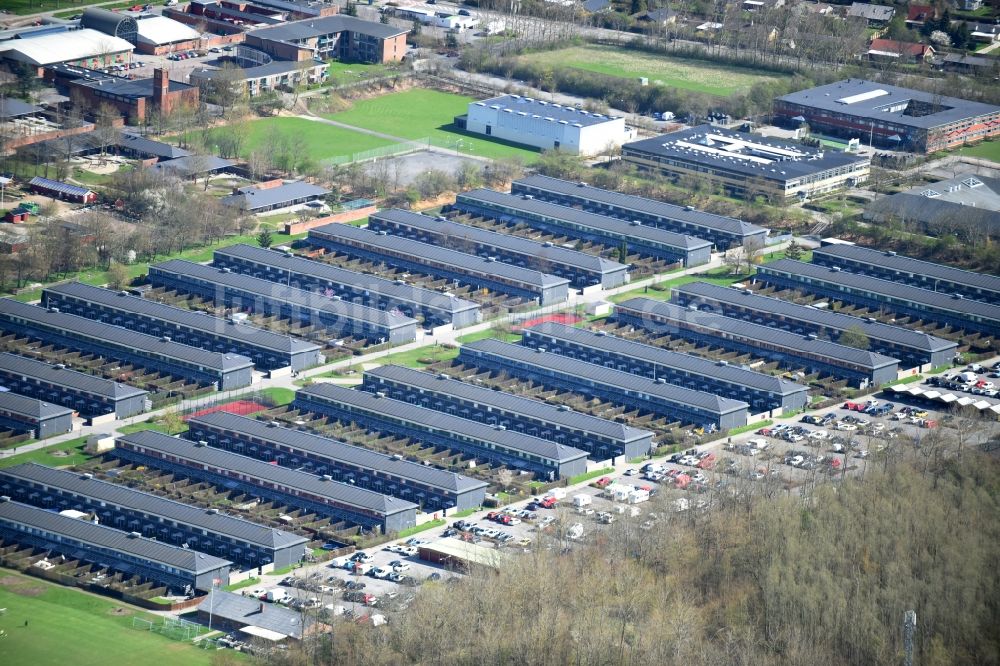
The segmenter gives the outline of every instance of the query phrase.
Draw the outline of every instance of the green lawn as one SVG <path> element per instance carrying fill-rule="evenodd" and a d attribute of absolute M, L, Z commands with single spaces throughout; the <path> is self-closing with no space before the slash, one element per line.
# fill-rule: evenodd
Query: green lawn
<path fill-rule="evenodd" d="M 959 154 L 991 160 L 1000 163 L 1000 140 L 994 140 L 992 141 L 985 141 L 976 145 L 962 148 L 958 151 Z"/>
<path fill-rule="evenodd" d="M 1 569 L 0 608 L 7 609 L 0 617 L 0 628 L 5 634 L 0 640 L 0 661 L 9 666 L 53 666 L 70 663 L 74 666 L 131 666 L 137 664 L 155 663 L 159 666 L 210 666 L 213 652 L 199 649 L 186 642 L 170 640 L 157 633 L 132 629 L 133 617 L 137 616 L 160 624 L 161 619 L 123 603 Z"/>
<path fill-rule="evenodd" d="M 546 63 L 629 79 L 647 78 L 651 84 L 660 84 L 720 96 L 724 96 L 748 91 L 755 82 L 777 80 L 785 75 L 773 72 L 762 73 L 750 68 L 735 67 L 713 62 L 659 55 L 608 46 L 588 45 L 526 55 L 521 57 L 529 61 Z"/>
<path fill-rule="evenodd" d="M 568 485 L 574 485 L 610 474 L 614 472 L 614 468 L 602 468 L 600 469 L 591 471 L 572 477 L 568 481 Z"/>
<path fill-rule="evenodd" d="M 291 403 L 295 398 L 295 391 L 291 389 L 278 387 L 272 387 L 260 391 L 260 394 L 269 398 L 274 402 L 276 406 L 283 406 Z"/>
<path fill-rule="evenodd" d="M 721 267 L 699 274 L 681 276 L 657 283 L 656 288 L 642 288 L 611 296 L 610 300 L 616 304 L 637 297 L 643 297 L 655 300 L 669 300 L 671 296 L 671 288 L 689 283 L 701 281 L 723 286 L 728 286 L 747 279 L 749 275 L 731 275 L 728 267 Z"/>
<path fill-rule="evenodd" d="M 340 157 L 350 156 L 356 153 L 392 145 L 393 141 L 315 121 L 294 117 L 273 117 L 253 121 L 248 124 L 248 131 L 242 152 L 245 157 L 263 145 L 269 134 L 276 129 L 281 135 L 301 137 L 309 157 L 317 161 Z"/>
<path fill-rule="evenodd" d="M 335 79 L 340 83 L 345 83 L 349 81 L 353 78 L 363 78 L 384 75 L 391 69 L 384 64 L 364 63 L 351 63 L 336 61 L 328 61 L 328 72 L 331 79 Z"/>
<path fill-rule="evenodd" d="M 460 336 L 455 340 L 462 344 L 467 344 L 485 339 L 498 339 L 505 342 L 512 343 L 520 343 L 522 335 L 506 332 L 497 331 L 496 329 L 491 328 L 485 330 Z"/>
<path fill-rule="evenodd" d="M 62 0 L 3 0 L 0 5 L 4 9 L 14 14 L 23 15 L 58 10 L 68 10 L 59 14 L 65 14 L 69 16 L 82 12 L 83 7 L 100 4 L 101 0 L 82 0 L 78 1 Z"/>
<path fill-rule="evenodd" d="M 441 519 L 428 521 L 420 525 L 405 529 L 397 533 L 396 538 L 404 538 L 412 536 L 421 532 L 445 525 L 447 520 Z"/>
<path fill-rule="evenodd" d="M 430 364 L 455 358 L 459 352 L 458 347 L 450 348 L 439 345 L 433 345 L 388 355 L 374 361 L 380 364 L 394 364 L 414 368 L 424 368 Z"/>
<path fill-rule="evenodd" d="M 355 102 L 351 109 L 326 116 L 336 121 L 411 140 L 430 138 L 435 145 L 493 159 L 509 157 L 519 157 L 529 163 L 538 157 L 538 150 L 500 141 L 488 140 L 477 135 L 462 131 L 453 124 L 453 117 L 466 113 L 468 105 L 475 98 L 420 88 L 415 88 L 402 92 L 393 93 Z"/>
<path fill-rule="evenodd" d="M 54 16 L 58 18 L 68 18 L 81 13 L 84 7 L 90 5 L 100 4 L 101 0 L 92 1 L 90 0 L 84 0 L 81 2 L 70 2 L 66 0 L 52 3 L 47 0 L 43 0 L 45 4 L 52 5 L 59 7 L 73 7 L 73 9 L 54 13 Z M 138 3 L 134 0 L 122 0 L 105 4 L 101 4 L 101 7 L 107 9 L 117 9 L 130 8 L 137 5 L 144 5 L 143 1 Z M 10 1 L 17 2 L 17 0 L 7 0 Z M 30 3 L 32 0 L 25 0 Z"/>
<path fill-rule="evenodd" d="M 81 437 L 44 448 L 15 455 L 0 459 L 0 468 L 5 468 L 28 462 L 34 462 L 53 467 L 76 465 L 84 462 L 91 457 L 83 451 L 87 437 Z M 54 455 L 66 453 L 67 455 Z"/>

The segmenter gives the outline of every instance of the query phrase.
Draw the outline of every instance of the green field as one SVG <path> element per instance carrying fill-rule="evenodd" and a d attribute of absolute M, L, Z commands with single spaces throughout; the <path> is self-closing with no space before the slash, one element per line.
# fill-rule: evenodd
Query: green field
<path fill-rule="evenodd" d="M 0 468 L 10 467 L 24 463 L 33 462 L 53 467 L 76 465 L 86 461 L 91 457 L 83 451 L 87 437 L 81 437 L 44 448 L 14 455 L 0 459 Z"/>
<path fill-rule="evenodd" d="M 986 141 L 973 146 L 964 147 L 957 152 L 963 155 L 991 160 L 1000 163 L 1000 140 L 995 140 L 991 141 Z"/>
<path fill-rule="evenodd" d="M 393 141 L 370 135 L 345 129 L 315 121 L 292 117 L 277 117 L 256 120 L 249 123 L 249 129 L 243 150 L 244 157 L 261 146 L 274 127 L 282 135 L 300 137 L 310 158 L 319 161 L 337 157 L 348 156 L 361 152 L 392 145 Z"/>
<path fill-rule="evenodd" d="M 21 575 L 6 569 L 0 569 L 0 608 L 6 609 L 0 617 L 0 661 L 7 666 L 55 666 L 66 664 L 77 666 L 131 666 L 137 664 L 155 663 L 159 666 L 195 666 L 211 664 L 214 651 L 201 650 L 188 643 L 168 639 L 159 634 L 132 628 L 133 616 L 160 623 L 159 618 L 119 602 Z"/>
<path fill-rule="evenodd" d="M 527 162 L 532 161 L 539 155 L 537 150 L 505 142 L 489 140 L 461 130 L 454 125 L 453 118 L 466 112 L 469 103 L 474 98 L 431 90 L 415 88 L 403 92 L 393 93 L 355 102 L 349 110 L 325 116 L 333 120 L 410 140 L 429 138 L 434 145 L 473 155 L 491 158 L 519 157 Z"/>
<path fill-rule="evenodd" d="M 750 68 L 735 67 L 712 62 L 658 55 L 606 46 L 588 45 L 526 55 L 521 58 L 530 62 L 558 65 L 623 78 L 636 79 L 640 77 L 648 78 L 651 84 L 660 84 L 720 96 L 748 91 L 753 84 L 762 81 L 773 81 L 783 76 L 777 72 L 760 73 Z"/>
<path fill-rule="evenodd" d="M 105 0 L 82 0 L 78 2 L 67 0 L 3 0 L 0 5 L 4 9 L 11 13 L 21 15 L 60 10 L 66 10 L 67 16 L 82 12 L 82 8 L 100 3 Z"/>
<path fill-rule="evenodd" d="M 671 289 L 688 283 L 701 281 L 723 286 L 728 286 L 747 279 L 749 275 L 731 275 L 729 267 L 720 267 L 701 274 L 685 275 L 657 283 L 655 288 L 641 288 L 610 296 L 610 302 L 619 303 L 637 297 L 643 297 L 655 300 L 669 300 L 671 296 Z"/>

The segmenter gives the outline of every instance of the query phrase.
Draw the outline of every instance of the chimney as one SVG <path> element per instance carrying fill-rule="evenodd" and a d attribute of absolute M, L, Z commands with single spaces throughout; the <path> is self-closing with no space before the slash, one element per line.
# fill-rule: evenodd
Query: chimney
<path fill-rule="evenodd" d="M 168 70 L 161 68 L 156 68 L 153 73 L 153 103 L 164 110 L 164 101 L 168 99 L 167 94 L 169 91 L 170 82 Z"/>

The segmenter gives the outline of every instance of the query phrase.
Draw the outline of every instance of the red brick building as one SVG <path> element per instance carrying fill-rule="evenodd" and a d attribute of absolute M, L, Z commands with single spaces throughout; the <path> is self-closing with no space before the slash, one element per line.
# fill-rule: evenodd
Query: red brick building
<path fill-rule="evenodd" d="M 164 113 L 168 113 L 182 105 L 197 105 L 199 97 L 199 89 L 195 86 L 170 80 L 167 70 L 155 69 L 151 78 L 133 80 L 114 76 L 79 78 L 67 82 L 70 90 L 70 97 L 81 101 L 88 111 L 96 111 L 104 103 L 110 104 L 119 110 L 133 124 L 142 123 L 155 108 Z"/>
<path fill-rule="evenodd" d="M 349 62 L 384 63 L 401 61 L 406 53 L 406 31 L 389 25 L 363 20 L 351 16 L 336 15 L 322 18 L 293 22 L 251 31 L 246 34 L 245 43 L 278 59 L 300 61 L 316 58 L 324 60 L 334 59 Z"/>

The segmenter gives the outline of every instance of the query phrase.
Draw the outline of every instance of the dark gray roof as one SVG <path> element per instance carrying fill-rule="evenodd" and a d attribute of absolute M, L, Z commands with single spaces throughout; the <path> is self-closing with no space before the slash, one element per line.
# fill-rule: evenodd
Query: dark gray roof
<path fill-rule="evenodd" d="M 117 137 L 116 144 L 121 147 L 126 148 L 148 155 L 171 160 L 191 155 L 190 151 L 162 142 L 153 140 L 126 132 L 123 132 Z"/>
<path fill-rule="evenodd" d="M 795 319 L 827 328 L 843 331 L 858 326 L 870 338 L 925 351 L 932 352 L 955 348 L 957 343 L 914 330 L 877 322 L 824 309 L 819 309 L 753 293 L 748 290 L 740 290 L 704 282 L 693 282 L 673 288 L 676 293 L 682 293 L 695 300 L 702 298 L 712 299 L 781 316 L 786 319 Z"/>
<path fill-rule="evenodd" d="M 390 328 L 414 325 L 416 321 L 411 318 L 337 299 L 273 282 L 183 260 L 174 259 L 151 266 L 151 270 L 187 276 L 216 285 L 230 287 L 288 303 L 300 309 L 321 312 L 367 322 Z"/>
<path fill-rule="evenodd" d="M 215 618 L 243 626 L 254 626 L 295 638 L 301 638 L 303 626 L 307 628 L 316 621 L 311 616 L 278 604 L 262 603 L 256 598 L 216 589 L 198 605 L 198 611 L 205 613 L 211 613 Z"/>
<path fill-rule="evenodd" d="M 685 322 L 713 331 L 731 338 L 742 339 L 748 344 L 760 341 L 787 349 L 792 353 L 800 352 L 831 359 L 836 362 L 851 364 L 867 370 L 898 364 L 897 359 L 876 353 L 850 347 L 823 340 L 816 339 L 745 321 L 708 312 L 696 311 L 674 304 L 639 297 L 618 304 L 618 308 L 629 309 L 674 321 Z"/>
<path fill-rule="evenodd" d="M 965 298 L 955 298 L 951 294 L 929 290 L 824 266 L 786 259 L 781 259 L 758 267 L 758 274 L 783 273 L 793 276 L 800 276 L 869 293 L 876 296 L 893 298 L 915 305 L 926 305 L 950 311 L 962 315 L 974 315 L 1000 323 L 1000 306 Z"/>
<path fill-rule="evenodd" d="M 27 103 L 15 98 L 4 97 L 0 99 L 0 119 L 36 114 L 42 111 L 40 107 Z"/>
<path fill-rule="evenodd" d="M 276 41 L 283 41 L 294 42 L 313 38 L 328 34 L 349 31 L 383 39 L 387 39 L 407 32 L 407 30 L 398 28 L 391 25 L 368 21 L 340 14 L 332 16 L 288 22 L 281 25 L 255 30 L 247 33 L 254 37 Z"/>
<path fill-rule="evenodd" d="M 435 234 L 458 241 L 471 241 L 529 257 L 534 260 L 551 262 L 598 273 L 614 272 L 626 268 L 623 264 L 598 256 L 524 238 L 450 221 L 445 218 L 437 218 L 400 209 L 392 209 L 373 214 L 369 219 L 376 220 L 383 219 L 418 230 Z"/>
<path fill-rule="evenodd" d="M 585 0 L 582 4 L 582 6 L 586 11 L 594 13 L 604 11 L 611 7 L 611 0 Z"/>
<path fill-rule="evenodd" d="M 691 374 L 781 395 L 788 395 L 808 390 L 807 387 L 773 376 L 727 364 L 722 365 L 708 359 L 648 345 L 614 336 L 547 321 L 524 330 L 526 337 L 535 334 L 564 341 L 594 349 L 637 359 L 662 366 L 679 369 Z"/>
<path fill-rule="evenodd" d="M 783 182 L 858 163 L 867 163 L 869 158 L 855 154 L 807 147 L 802 144 L 725 129 L 706 124 L 660 136 L 625 144 L 623 150 L 632 150 L 660 157 L 672 158 L 687 164 L 703 165 L 707 168 L 724 170 L 748 176 Z M 753 142 L 753 150 L 720 150 L 721 144 L 733 142 Z"/>
<path fill-rule="evenodd" d="M 191 527 L 206 530 L 211 534 L 225 535 L 240 541 L 271 549 L 279 549 L 309 542 L 307 538 L 254 523 L 244 519 L 204 509 L 133 489 L 125 486 L 96 479 L 92 475 L 51 468 L 40 464 L 31 462 L 0 470 L 0 483 L 6 476 L 42 485 L 126 509 L 131 509 Z"/>
<path fill-rule="evenodd" d="M 85 318 L 60 312 L 52 312 L 40 307 L 29 305 L 4 297 L 0 302 L 0 319 L 15 317 L 25 320 L 42 329 L 73 332 L 91 338 L 97 342 L 129 349 L 134 352 L 155 354 L 202 366 L 208 369 L 226 372 L 253 366 L 252 360 L 242 355 L 211 352 Z"/>
<path fill-rule="evenodd" d="M 1000 111 L 1000 107 L 861 79 L 849 79 L 792 93 L 779 98 L 775 101 L 806 106 L 819 110 L 849 115 L 869 121 L 886 122 L 917 128 L 931 128 Z M 942 107 L 941 111 L 924 115 L 906 115 L 904 103 L 915 101 Z"/>
<path fill-rule="evenodd" d="M 521 113 L 543 117 L 559 122 L 563 121 L 585 127 L 602 124 L 615 119 L 616 117 L 598 113 L 592 113 L 580 108 L 513 94 L 507 94 L 471 103 L 477 106 L 488 107 L 501 110 L 508 109 L 516 113 Z"/>
<path fill-rule="evenodd" d="M 725 398 L 709 393 L 663 383 L 617 370 L 548 352 L 542 352 L 526 347 L 491 339 L 485 339 L 465 345 L 461 349 L 470 349 L 516 361 L 530 367 L 535 366 L 612 387 L 623 392 L 647 394 L 655 399 L 701 409 L 720 415 L 748 409 L 748 404 L 742 401 Z"/>
<path fill-rule="evenodd" d="M 290 181 L 276 187 L 262 189 L 255 186 L 248 186 L 240 188 L 238 192 L 221 198 L 220 201 L 223 205 L 234 206 L 246 211 L 252 211 L 284 204 L 289 205 L 294 201 L 305 198 L 319 198 L 327 195 L 331 192 L 324 188 L 300 181 Z"/>
<path fill-rule="evenodd" d="M 0 391 L 0 412 L 21 415 L 35 421 L 40 421 L 73 414 L 72 410 L 64 407 L 8 391 Z"/>
<path fill-rule="evenodd" d="M 388 515 L 417 509 L 415 504 L 383 494 L 331 480 L 327 480 L 312 474 L 279 466 L 234 453 L 206 446 L 154 431 L 141 431 L 118 437 L 118 443 L 123 442 L 155 452 L 169 455 L 200 471 L 206 466 L 244 475 L 249 484 L 261 480 L 317 496 L 384 515 Z"/>
<path fill-rule="evenodd" d="M 631 441 L 650 437 L 652 433 L 628 425 L 551 405 L 541 401 L 479 386 L 444 375 L 437 375 L 396 365 L 384 365 L 365 371 L 366 377 L 380 378 L 433 392 L 447 395 L 489 406 L 567 428 L 590 433 L 621 441 Z"/>
<path fill-rule="evenodd" d="M 847 15 L 878 21 L 888 21 L 892 19 L 895 10 L 892 6 L 876 5 L 865 3 L 853 2 L 851 6 L 848 8 Z"/>
<path fill-rule="evenodd" d="M 668 220 L 675 220 L 703 227 L 714 232 L 721 232 L 742 236 L 766 233 L 767 229 L 738 219 L 633 195 L 629 195 L 595 187 L 582 183 L 572 182 L 542 175 L 535 175 L 513 181 L 514 191 L 521 185 L 548 191 L 559 195 L 573 197 L 614 207 L 626 212 L 630 210 Z"/>
<path fill-rule="evenodd" d="M 326 263 L 295 256 L 287 255 L 280 251 L 242 244 L 238 244 L 215 250 L 215 256 L 239 258 L 277 268 L 283 271 L 306 274 L 333 283 L 357 287 L 403 302 L 410 302 L 456 312 L 471 310 L 480 307 L 476 303 L 411 285 L 401 284 L 384 278 L 336 267 Z"/>
<path fill-rule="evenodd" d="M 108 379 L 55 366 L 42 361 L 4 352 L 0 354 L 0 371 L 21 375 L 27 378 L 33 378 L 79 391 L 114 400 L 121 400 L 136 396 L 147 395 L 147 391 Z"/>
<path fill-rule="evenodd" d="M 244 344 L 283 353 L 293 354 L 319 350 L 319 346 L 314 343 L 243 324 L 238 325 L 229 320 L 198 312 L 156 302 L 122 292 L 113 291 L 77 282 L 71 282 L 44 288 L 43 293 L 43 303 L 48 293 L 80 299 L 125 313 L 132 313 L 225 338 Z"/>
<path fill-rule="evenodd" d="M 684 251 L 688 251 L 712 246 L 711 242 L 690 236 L 648 226 L 634 225 L 627 221 L 586 212 L 570 207 L 515 195 L 502 193 L 484 189 L 477 189 L 457 195 L 458 204 L 464 201 L 474 204 L 480 201 L 505 207 L 516 213 L 521 211 L 545 217 L 555 223 L 565 221 L 580 225 L 592 230 L 619 238 L 633 238 Z"/>
<path fill-rule="evenodd" d="M 894 271 L 909 273 L 914 276 L 924 276 L 978 289 L 986 290 L 1000 294 L 1000 277 L 960 269 L 896 254 L 892 252 L 885 252 L 856 245 L 842 244 L 832 244 L 814 250 L 813 257 L 828 257 L 836 264 L 838 259 L 844 259 Z"/>
<path fill-rule="evenodd" d="M 930 186 L 924 185 L 916 189 L 880 197 L 865 206 L 865 218 L 879 222 L 890 220 L 899 220 L 906 224 L 917 223 L 927 225 L 931 234 L 938 231 L 939 226 L 951 233 L 957 227 L 977 233 L 984 233 L 991 236 L 1000 236 L 1000 180 L 976 176 L 985 186 L 971 193 L 966 189 L 968 197 L 964 201 L 943 192 L 941 197 L 928 196 L 929 191 L 942 186 L 940 182 Z"/>
<path fill-rule="evenodd" d="M 233 166 L 236 162 L 211 155 L 187 155 L 153 164 L 147 168 L 162 173 L 168 173 L 183 177 L 192 176 L 220 170 Z"/>
<path fill-rule="evenodd" d="M 555 276 L 497 261 L 489 261 L 481 257 L 395 236 L 383 235 L 373 231 L 343 224 L 330 224 L 309 231 L 311 237 L 352 244 L 360 244 L 370 251 L 388 256 L 392 253 L 406 257 L 411 261 L 423 264 L 429 262 L 440 263 L 464 273 L 479 275 L 489 278 L 495 277 L 541 288 L 547 288 L 569 284 L 568 279 Z M 429 265 L 428 270 L 433 273 L 434 268 Z"/>
<path fill-rule="evenodd" d="M 315 384 L 299 391 L 299 395 L 321 403 L 325 401 L 351 406 L 377 415 L 406 420 L 416 427 L 430 432 L 441 431 L 461 436 L 465 441 L 474 440 L 485 443 L 495 443 L 508 448 L 559 462 L 572 461 L 586 456 L 586 452 L 543 439 L 510 431 L 496 429 L 481 423 L 425 408 L 401 401 L 378 396 L 365 391 L 346 388 L 329 384 Z"/>
<path fill-rule="evenodd" d="M 461 475 L 379 453 L 338 440 L 303 431 L 289 429 L 254 419 L 219 411 L 191 418 L 189 424 L 216 430 L 224 430 L 280 445 L 284 448 L 300 450 L 315 456 L 342 462 L 435 487 L 448 492 L 463 492 L 488 486 L 484 482 Z"/>
<path fill-rule="evenodd" d="M 91 545 L 108 549 L 143 560 L 174 567 L 186 573 L 197 574 L 206 573 L 233 565 L 231 561 L 143 537 L 135 537 L 126 532 L 74 518 L 63 516 L 58 513 L 12 501 L 0 501 L 0 520 L 11 521 L 19 526 L 33 528 Z M 66 544 L 67 549 L 73 549 L 72 545 Z"/>

